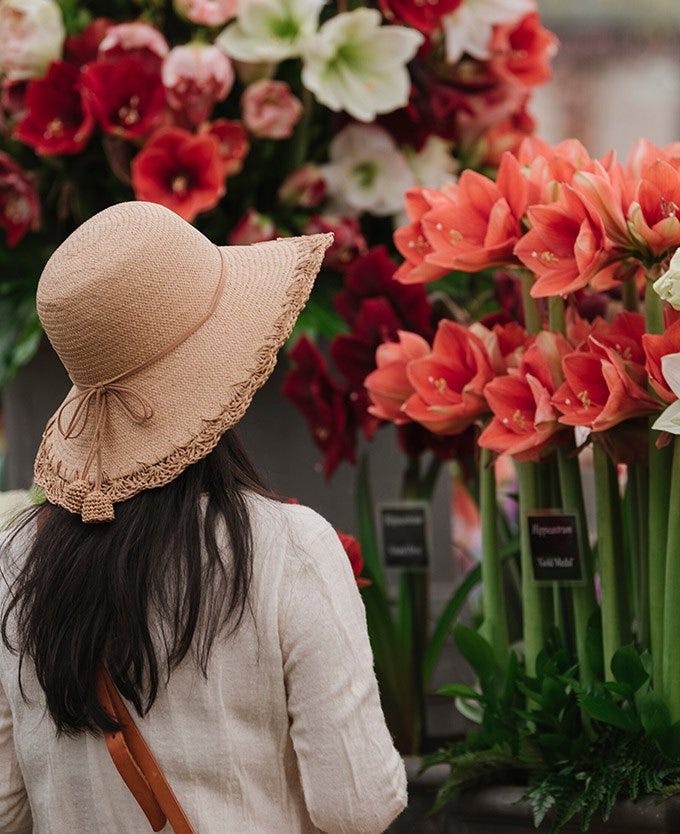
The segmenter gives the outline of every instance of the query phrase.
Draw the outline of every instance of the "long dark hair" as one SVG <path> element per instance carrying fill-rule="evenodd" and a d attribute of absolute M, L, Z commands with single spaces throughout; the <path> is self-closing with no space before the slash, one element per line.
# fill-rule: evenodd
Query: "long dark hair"
<path fill-rule="evenodd" d="M 192 649 L 204 676 L 215 637 L 223 631 L 230 635 L 240 624 L 247 606 L 252 567 L 252 537 L 245 490 L 270 496 L 234 432 L 228 430 L 213 451 L 165 487 L 147 490 L 117 505 L 115 522 L 86 526 L 79 517 L 59 507 L 45 503 L 25 517 L 9 543 L 34 520 L 39 523 L 26 558 L 21 557 L 1 620 L 1 638 L 9 650 L 19 654 L 19 676 L 26 655 L 34 661 L 38 681 L 45 692 L 47 707 L 60 734 L 116 729 L 98 702 L 95 685 L 98 663 L 104 662 L 121 693 L 132 702 L 139 715 L 145 714 L 155 702 L 160 684 Z M 231 546 L 228 560 L 218 546 L 216 528 L 224 523 Z M 207 502 L 204 514 L 201 498 Z"/>

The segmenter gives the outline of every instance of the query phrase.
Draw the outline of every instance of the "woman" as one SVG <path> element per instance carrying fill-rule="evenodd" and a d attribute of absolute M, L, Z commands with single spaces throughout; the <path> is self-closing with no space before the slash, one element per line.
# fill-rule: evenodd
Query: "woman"
<path fill-rule="evenodd" d="M 1 562 L 2 646 L 0 650 L 0 830 L 4 833 L 144 832 L 172 817 L 129 736 L 134 726 L 112 708 L 119 693 L 165 777 L 190 830 L 212 834 L 292 834 L 296 832 L 381 832 L 405 806 L 405 773 L 381 713 L 361 600 L 346 556 L 332 527 L 309 508 L 277 502 L 264 488 L 231 430 L 273 368 L 275 357 L 306 300 L 331 236 L 321 235 L 236 247 L 217 247 L 173 213 L 157 205 L 139 202 L 116 205 L 93 217 L 71 235 L 49 260 L 38 287 L 38 310 L 46 331 L 75 385 L 45 430 L 34 475 L 49 501 L 31 514 L 5 544 Z"/>

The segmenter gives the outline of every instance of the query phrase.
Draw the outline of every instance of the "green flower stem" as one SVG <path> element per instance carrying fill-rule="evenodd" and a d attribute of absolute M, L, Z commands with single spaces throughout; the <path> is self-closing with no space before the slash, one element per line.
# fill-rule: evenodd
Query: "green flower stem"
<path fill-rule="evenodd" d="M 545 613 L 546 609 L 545 602 L 551 600 L 544 590 L 534 584 L 527 517 L 527 512 L 537 508 L 537 492 L 536 465 L 529 462 L 517 462 L 519 489 L 520 535 L 520 552 L 522 576 L 521 581 L 523 616 L 523 627 L 525 662 L 527 673 L 531 676 L 535 675 L 536 659 L 543 646 L 547 628 Z"/>
<path fill-rule="evenodd" d="M 643 649 L 650 649 L 650 616 L 648 535 L 646 517 L 648 502 L 648 471 L 646 466 L 636 464 L 628 467 L 630 537 L 634 582 L 635 616 L 637 627 L 638 642 Z"/>
<path fill-rule="evenodd" d="M 536 300 L 531 296 L 530 291 L 534 281 L 534 276 L 529 270 L 520 270 L 520 279 L 521 289 L 526 331 L 531 334 L 538 333 L 542 328 L 541 315 Z"/>
<path fill-rule="evenodd" d="M 584 584 L 571 589 L 574 617 L 575 642 L 581 683 L 586 686 L 592 679 L 587 653 L 587 632 L 589 620 L 597 607 L 593 579 L 593 560 L 590 546 L 580 470 L 573 436 L 569 446 L 558 449 L 557 453 L 563 509 L 567 512 L 575 513 L 578 520 L 579 544 L 582 562 Z"/>
<path fill-rule="evenodd" d="M 635 274 L 625 280 L 623 283 L 622 293 L 624 308 L 628 311 L 637 312 L 639 308 L 639 296 Z"/>
<path fill-rule="evenodd" d="M 549 326 L 552 332 L 564 334 L 566 330 L 565 313 L 565 308 L 564 299 L 560 296 L 554 296 L 549 298 L 548 304 Z"/>
<path fill-rule="evenodd" d="M 670 496 L 670 506 L 675 509 L 668 519 L 668 533 L 666 559 L 664 630 L 667 639 L 663 643 L 663 690 L 666 702 L 669 708 L 672 722 L 680 721 L 680 535 L 680 471 L 680 437 L 675 437 L 673 443 L 673 457 Z"/>
<path fill-rule="evenodd" d="M 509 640 L 505 597 L 503 587 L 502 565 L 499 552 L 497 507 L 495 473 L 490 450 L 482 448 L 480 459 L 480 508 L 482 524 L 482 557 L 481 561 L 483 613 L 484 617 L 483 632 L 493 649 L 495 657 L 503 669 L 507 664 L 509 652 Z"/>
<path fill-rule="evenodd" d="M 600 573 L 604 662 L 605 666 L 605 680 L 612 681 L 611 660 L 617 649 L 623 645 L 626 632 L 625 612 L 628 610 L 624 563 L 621 550 L 617 548 L 617 506 L 620 502 L 617 476 L 614 466 L 604 450 L 598 442 L 593 442 L 593 449 L 595 482 L 597 486 L 596 497 L 599 567 Z"/>
<path fill-rule="evenodd" d="M 650 429 L 655 417 L 650 419 L 649 442 L 649 511 L 647 515 L 648 529 L 650 638 L 653 666 L 653 680 L 658 691 L 663 691 L 664 621 L 664 605 L 665 583 L 670 491 L 668 487 L 671 479 L 672 446 L 656 449 L 658 434 Z M 645 302 L 646 326 L 649 333 L 660 333 L 664 332 L 663 307 L 662 301 L 651 287 L 657 275 L 650 275 L 647 280 Z"/>

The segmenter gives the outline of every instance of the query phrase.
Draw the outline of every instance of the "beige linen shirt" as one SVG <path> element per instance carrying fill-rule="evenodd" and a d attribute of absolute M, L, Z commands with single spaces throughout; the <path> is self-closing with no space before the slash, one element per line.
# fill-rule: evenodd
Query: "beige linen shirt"
<path fill-rule="evenodd" d="M 148 715 L 136 721 L 198 833 L 207 834 L 291 834 L 323 831 L 341 834 L 378 834 L 406 807 L 406 779 L 402 760 L 395 750 L 382 714 L 367 633 L 364 609 L 346 555 L 331 525 L 309 508 L 249 496 L 254 540 L 254 559 L 251 592 L 252 616 L 247 612 L 236 635 L 216 641 L 205 680 L 189 655 L 175 671 Z M 23 668 L 25 701 L 18 688 L 18 659 L 0 645 L 0 833 L 5 834 L 115 834 L 148 834 L 152 829 L 112 764 L 103 739 L 84 734 L 57 738 L 30 660 Z M 6 598 L 7 586 L 0 578 L 0 603 Z M 4 564 L 19 556 L 16 545 Z"/>

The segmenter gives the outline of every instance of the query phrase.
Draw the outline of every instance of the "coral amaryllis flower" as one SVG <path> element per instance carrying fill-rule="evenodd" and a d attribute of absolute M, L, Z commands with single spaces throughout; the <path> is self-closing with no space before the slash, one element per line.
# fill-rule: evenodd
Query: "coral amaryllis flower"
<path fill-rule="evenodd" d="M 637 201 L 632 204 L 628 213 L 631 235 L 656 256 L 663 255 L 668 249 L 680 246 L 680 171 L 664 159 L 659 159 L 644 170 L 638 190 Z"/>
<path fill-rule="evenodd" d="M 644 387 L 645 381 L 644 369 L 632 363 L 626 363 L 617 351 L 598 342 L 591 336 L 588 341 L 588 350 L 571 353 L 563 358 L 563 368 L 565 380 L 551 401 L 561 413 L 560 422 L 566 425 L 585 426 L 597 432 L 607 430 L 628 419 L 651 414 L 659 410 L 660 406 L 658 400 L 647 393 Z"/>
<path fill-rule="evenodd" d="M 82 72 L 83 96 L 87 110 L 96 118 L 104 131 L 126 138 L 143 137 L 150 133 L 160 121 L 165 105 L 165 91 L 159 73 L 148 69 L 139 57 L 133 55 L 112 63 L 106 62 L 89 63 Z"/>
<path fill-rule="evenodd" d="M 507 23 L 496 26 L 490 43 L 491 59 L 491 67 L 501 79 L 529 87 L 539 85 L 548 81 L 552 76 L 550 63 L 557 51 L 559 42 L 554 34 L 542 26 L 537 12 L 532 12 L 516 23 Z"/>
<path fill-rule="evenodd" d="M 224 168 L 225 176 L 231 176 L 236 174 L 243 168 L 243 162 L 249 151 L 250 147 L 245 128 L 240 121 L 221 118 L 201 125 L 198 132 L 210 134 L 218 141 L 220 158 Z"/>
<path fill-rule="evenodd" d="M 403 406 L 406 415 L 435 434 L 458 434 L 466 429 L 488 410 L 483 393 L 484 387 L 495 375 L 488 356 L 480 339 L 463 326 L 448 320 L 442 320 L 434 338 L 432 353 L 427 357 L 410 362 L 407 369 L 408 378 L 415 391 Z"/>
<path fill-rule="evenodd" d="M 484 392 L 494 417 L 479 437 L 479 445 L 497 452 L 509 454 L 519 461 L 538 461 L 554 449 L 564 428 L 558 421 L 559 413 L 552 404 L 551 398 L 562 381 L 561 358 L 570 352 L 571 347 L 563 336 L 544 331 L 539 333 L 531 346 L 527 350 L 517 374 L 496 377 L 486 387 Z"/>
<path fill-rule="evenodd" d="M 209 135 L 194 135 L 182 128 L 164 128 L 155 133 L 132 162 L 131 168 L 133 189 L 138 199 L 159 203 L 171 209 L 190 223 L 199 213 L 215 206 L 225 191 L 223 169 L 216 140 Z"/>
<path fill-rule="evenodd" d="M 676 321 L 661 334 L 645 334 L 641 337 L 646 357 L 646 367 L 650 384 L 659 397 L 668 405 L 676 401 L 676 395 L 669 385 L 663 373 L 662 360 L 666 355 L 680 353 L 680 321 Z"/>
<path fill-rule="evenodd" d="M 447 274 L 448 268 L 425 263 L 425 256 L 433 251 L 424 233 L 421 222 L 423 216 L 439 202 L 446 199 L 441 192 L 431 189 L 417 187 L 407 191 L 405 197 L 405 209 L 411 223 L 396 230 L 394 234 L 394 242 L 397 249 L 406 260 L 394 274 L 394 278 L 402 283 L 420 283 L 437 280 Z"/>
<path fill-rule="evenodd" d="M 509 369 L 518 367 L 530 338 L 523 327 L 516 322 L 511 321 L 504 323 L 496 323 L 489 327 L 478 321 L 469 326 L 470 332 L 479 337 L 483 344 L 495 372 L 501 375 L 507 373 Z"/>
<path fill-rule="evenodd" d="M 422 217 L 422 226 L 433 251 L 425 257 L 426 263 L 452 270 L 477 271 L 488 267 L 516 263 L 512 250 L 522 234 L 520 221 L 527 208 L 528 184 L 516 158 L 507 152 L 502 158 L 496 182 L 470 169 L 464 171 L 457 183 L 448 187 L 446 193 L 448 200 L 440 202 Z"/>
<path fill-rule="evenodd" d="M 83 109 L 78 69 L 64 62 L 53 62 L 44 78 L 31 80 L 28 85 L 25 98 L 26 114 L 16 126 L 14 136 L 42 155 L 79 153 L 88 141 L 94 127 L 94 121 L 91 115 Z"/>
<path fill-rule="evenodd" d="M 587 285 L 611 262 L 611 247 L 606 237 L 603 224 L 599 216 L 589 210 L 570 186 L 563 185 L 561 198 L 555 204 L 530 206 L 528 213 L 532 228 L 515 247 L 515 255 L 538 277 L 531 290 L 531 295 L 537 298 L 568 294 Z"/>
<path fill-rule="evenodd" d="M 415 392 L 406 373 L 407 364 L 412 360 L 427 356 L 431 349 L 427 341 L 417 334 L 398 330 L 398 342 L 385 342 L 376 349 L 376 369 L 365 378 L 364 383 L 372 403 L 368 410 L 373 415 L 381 419 L 401 424 L 409 421 L 402 409 L 403 404 Z"/>

